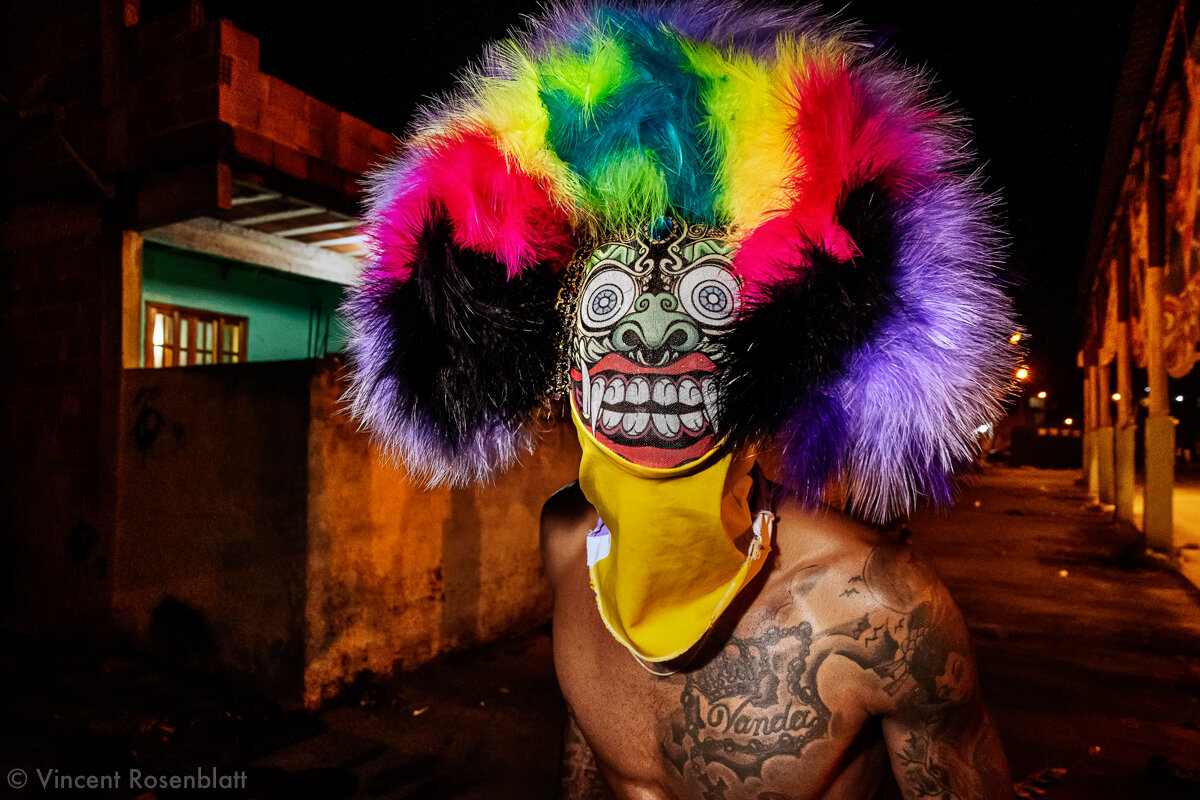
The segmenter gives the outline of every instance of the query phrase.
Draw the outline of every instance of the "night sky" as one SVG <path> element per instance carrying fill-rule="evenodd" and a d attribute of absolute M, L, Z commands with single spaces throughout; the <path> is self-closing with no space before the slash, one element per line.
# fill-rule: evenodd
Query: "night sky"
<path fill-rule="evenodd" d="M 1081 379 L 1074 365 L 1080 328 L 1075 319 L 1078 285 L 1111 111 L 1132 13 L 1133 0 L 1105 2 L 998 2 L 851 0 L 824 5 L 848 18 L 859 18 L 911 63 L 928 66 L 938 78 L 938 87 L 972 118 L 977 148 L 990 184 L 1004 199 L 1005 224 L 1010 233 L 1009 276 L 1029 341 L 1034 390 L 1046 389 L 1059 416 L 1080 416 Z M 261 69 L 389 132 L 400 133 L 420 100 L 449 88 L 453 74 L 480 53 L 484 41 L 501 37 L 526 13 L 537 11 L 537 2 L 432 0 L 370 3 L 347 0 L 336 4 L 279 0 L 209 0 L 209 16 L 224 16 L 261 39 Z"/>

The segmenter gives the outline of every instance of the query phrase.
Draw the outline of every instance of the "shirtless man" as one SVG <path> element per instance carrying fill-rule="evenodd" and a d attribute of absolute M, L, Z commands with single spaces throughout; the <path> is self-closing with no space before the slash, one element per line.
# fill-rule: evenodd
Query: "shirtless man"
<path fill-rule="evenodd" d="M 542 515 L 542 546 L 547 575 L 554 589 L 554 655 L 559 681 L 570 711 L 564 756 L 563 798 L 751 798 L 755 800 L 845 800 L 876 797 L 889 759 L 904 798 L 974 799 L 1012 798 L 1012 786 L 1000 744 L 980 699 L 976 670 L 961 616 L 940 580 L 905 544 L 832 510 L 812 513 L 788 501 L 779 507 L 775 550 L 759 578 L 729 610 L 699 649 L 650 673 L 607 632 L 599 617 L 586 566 L 585 540 L 597 514 L 573 483 L 548 500 Z"/>
<path fill-rule="evenodd" d="M 665 224 L 657 236 L 648 230 L 600 243 L 585 261 L 571 340 L 572 416 L 583 450 L 580 477 L 545 503 L 540 524 L 543 562 L 554 593 L 554 663 L 571 716 L 565 751 L 564 797 L 651 800 L 860 800 L 877 797 L 888 759 L 905 799 L 974 800 L 1010 798 L 1014 792 L 998 738 L 984 711 L 964 621 L 938 577 L 901 540 L 828 507 L 809 510 L 745 460 L 716 461 L 718 415 L 697 388 L 722 377 L 728 357 L 725 346 L 738 322 L 739 286 L 733 272 L 734 249 L 707 227 Z M 730 529 L 739 550 L 770 551 L 754 579 L 735 585 L 736 600 L 718 612 L 715 623 L 662 646 L 653 632 L 634 633 L 638 621 L 681 597 L 657 589 L 656 583 L 703 581 L 708 564 L 673 565 L 676 549 L 704 548 L 729 526 L 690 531 L 695 519 L 704 526 L 704 500 L 675 483 L 727 464 L 729 472 L 710 489 L 744 499 L 746 512 L 768 511 L 764 528 L 747 513 L 741 520 L 762 535 L 750 546 Z M 656 515 L 675 503 L 686 523 L 665 514 L 641 527 L 639 515 Z M 685 296 L 698 285 L 707 302 L 690 304 Z M 740 565 L 736 559 L 711 566 L 732 574 Z M 643 575 L 644 562 L 664 562 L 662 571 Z M 654 604 L 636 605 L 645 591 L 653 591 Z M 711 601 L 692 610 L 692 617 L 712 611 Z M 593 569 L 619 557 L 607 574 Z M 626 302 L 608 302 L 633 287 Z M 588 497 L 606 506 L 601 515 Z"/>
<path fill-rule="evenodd" d="M 939 581 L 905 546 L 870 526 L 906 516 L 921 500 L 950 501 L 953 468 L 974 456 L 978 428 L 995 420 L 1014 367 L 1012 306 L 996 285 L 996 240 L 960 119 L 929 96 L 926 80 L 856 32 L 805 9 L 715 0 L 615 1 L 557 5 L 488 53 L 452 94 L 429 107 L 395 158 L 372 177 L 365 273 L 348 302 L 352 411 L 412 476 L 455 486 L 488 479 L 532 448 L 548 397 L 566 397 L 582 450 L 578 482 L 545 505 L 542 551 L 554 594 L 555 660 L 573 721 L 567 759 L 570 796 L 593 796 L 605 786 L 618 798 L 689 800 L 872 798 L 889 761 L 906 798 L 973 800 L 1012 795 L 1004 759 L 982 707 L 963 622 Z"/>

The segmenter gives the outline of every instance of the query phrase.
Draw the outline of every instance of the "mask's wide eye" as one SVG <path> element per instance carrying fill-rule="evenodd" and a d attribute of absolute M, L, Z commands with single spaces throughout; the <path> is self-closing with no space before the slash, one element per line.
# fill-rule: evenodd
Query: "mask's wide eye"
<path fill-rule="evenodd" d="M 714 265 L 698 266 L 688 272 L 680 279 L 677 290 L 678 298 L 684 310 L 701 324 L 718 326 L 726 324 L 734 318 L 738 305 L 738 284 L 736 279 L 729 271 Z"/>
<path fill-rule="evenodd" d="M 580 300 L 580 318 L 584 327 L 591 329 L 600 329 L 608 327 L 628 313 L 637 294 L 635 283 L 631 276 L 617 269 L 605 269 L 593 275 L 588 281 Z"/>

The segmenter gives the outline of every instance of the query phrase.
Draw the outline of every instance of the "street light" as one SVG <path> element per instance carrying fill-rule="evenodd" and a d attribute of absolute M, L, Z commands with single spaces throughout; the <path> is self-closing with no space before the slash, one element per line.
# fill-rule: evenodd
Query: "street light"
<path fill-rule="evenodd" d="M 1047 396 L 1047 392 L 1045 391 L 1041 391 L 1036 395 L 1040 399 L 1045 399 Z"/>
<path fill-rule="evenodd" d="M 1064 420 L 1064 424 L 1065 426 L 1069 426 L 1073 425 L 1074 420 L 1072 419 L 1074 418 L 1065 418 Z"/>
<path fill-rule="evenodd" d="M 1022 334 L 1019 332 L 1015 332 L 1010 336 L 1009 340 L 1010 344 L 1015 345 L 1019 343 L 1022 338 Z"/>
<path fill-rule="evenodd" d="M 1017 379 L 1022 381 L 1027 379 L 1029 376 L 1029 370 L 1025 367 L 1021 367 L 1016 371 L 1015 375 Z"/>
<path fill-rule="evenodd" d="M 1116 402 L 1121 400 L 1121 396 L 1122 397 L 1120 393 L 1113 393 L 1111 397 L 1112 401 Z"/>

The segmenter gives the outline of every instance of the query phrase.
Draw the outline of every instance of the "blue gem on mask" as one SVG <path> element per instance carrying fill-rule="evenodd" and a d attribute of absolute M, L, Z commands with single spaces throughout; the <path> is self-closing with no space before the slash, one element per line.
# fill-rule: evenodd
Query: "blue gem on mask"
<path fill-rule="evenodd" d="M 648 227 L 648 233 L 651 240 L 656 243 L 664 241 L 675 229 L 676 224 L 674 220 L 668 217 L 657 217 Z"/>

